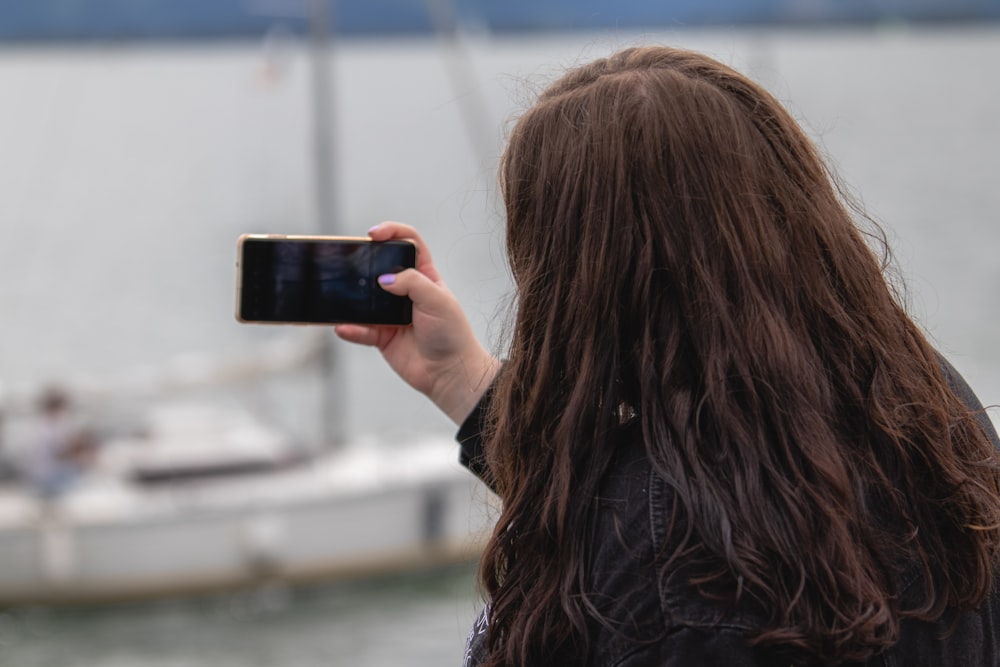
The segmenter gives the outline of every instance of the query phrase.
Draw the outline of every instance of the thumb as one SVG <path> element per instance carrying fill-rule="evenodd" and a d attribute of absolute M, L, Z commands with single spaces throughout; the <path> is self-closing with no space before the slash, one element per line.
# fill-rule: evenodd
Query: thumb
<path fill-rule="evenodd" d="M 395 274 L 384 274 L 378 277 L 378 282 L 382 289 L 391 294 L 409 297 L 416 308 L 431 314 L 436 314 L 447 310 L 450 303 L 450 294 L 445 287 L 434 282 L 424 274 L 414 269 L 410 268 Z"/>

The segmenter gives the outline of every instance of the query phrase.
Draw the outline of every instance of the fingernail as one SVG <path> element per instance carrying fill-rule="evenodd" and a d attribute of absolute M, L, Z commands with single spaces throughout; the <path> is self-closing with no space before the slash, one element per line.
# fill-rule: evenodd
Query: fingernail
<path fill-rule="evenodd" d="M 370 234 L 378 230 L 381 226 L 381 224 L 376 224 L 369 229 L 368 232 Z"/>
<path fill-rule="evenodd" d="M 395 281 L 396 277 L 395 274 L 383 274 L 378 277 L 379 284 L 384 285 L 392 285 Z"/>

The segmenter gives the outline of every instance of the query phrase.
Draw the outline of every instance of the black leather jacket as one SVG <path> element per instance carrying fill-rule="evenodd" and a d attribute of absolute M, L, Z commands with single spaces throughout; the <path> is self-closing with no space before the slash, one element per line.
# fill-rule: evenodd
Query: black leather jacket
<path fill-rule="evenodd" d="M 789 667 L 789 659 L 749 646 L 745 638 L 761 626 L 763 620 L 752 611 L 728 611 L 720 614 L 719 606 L 693 592 L 682 565 L 675 574 L 661 581 L 657 575 L 665 546 L 673 539 L 667 525 L 671 512 L 671 492 L 649 463 L 637 430 L 627 438 L 600 491 L 597 534 L 607 536 L 596 544 L 592 576 L 596 588 L 593 600 L 606 600 L 602 613 L 621 623 L 625 631 L 613 632 L 595 624 L 594 649 L 586 664 L 593 667 Z M 976 613 L 964 614 L 952 625 L 950 619 L 932 623 L 909 619 L 902 621 L 900 640 L 890 649 L 867 663 L 870 667 L 1000 667 L 1000 575 L 991 596 Z M 462 463 L 482 477 L 482 444 L 480 426 L 489 393 L 458 431 Z M 487 605 L 468 638 L 464 666 L 480 665 L 489 611 Z M 944 367 L 955 392 L 979 411 L 982 405 L 959 374 L 945 362 Z M 899 582 L 903 601 L 920 593 L 920 576 L 912 576 Z M 997 433 L 983 411 L 983 424 L 998 447 Z"/>

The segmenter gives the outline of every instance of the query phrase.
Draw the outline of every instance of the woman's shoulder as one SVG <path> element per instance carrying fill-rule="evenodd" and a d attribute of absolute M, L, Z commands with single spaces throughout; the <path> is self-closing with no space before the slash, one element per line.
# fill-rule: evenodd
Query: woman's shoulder
<path fill-rule="evenodd" d="M 995 447 L 1000 450 L 1000 438 L 987 412 L 979 398 L 965 379 L 947 358 L 937 352 L 938 361 L 948 386 L 952 391 L 975 415 L 978 422 Z"/>

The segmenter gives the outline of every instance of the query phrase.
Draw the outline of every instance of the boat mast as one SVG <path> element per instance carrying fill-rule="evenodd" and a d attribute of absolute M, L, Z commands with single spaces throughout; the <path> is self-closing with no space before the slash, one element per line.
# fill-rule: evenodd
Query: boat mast
<path fill-rule="evenodd" d="M 321 235 L 337 235 L 336 206 L 337 202 L 336 191 L 337 186 L 334 156 L 333 134 L 331 126 L 332 116 L 332 84 L 329 63 L 331 52 L 331 30 L 334 0 L 309 0 L 308 11 L 309 35 L 308 39 L 312 73 L 311 95 L 313 136 L 312 140 L 316 226 Z M 344 411 L 342 382 L 338 382 L 339 369 L 333 331 L 326 331 L 320 355 L 321 391 L 321 446 L 326 447 L 340 446 L 344 441 L 343 420 Z"/>

